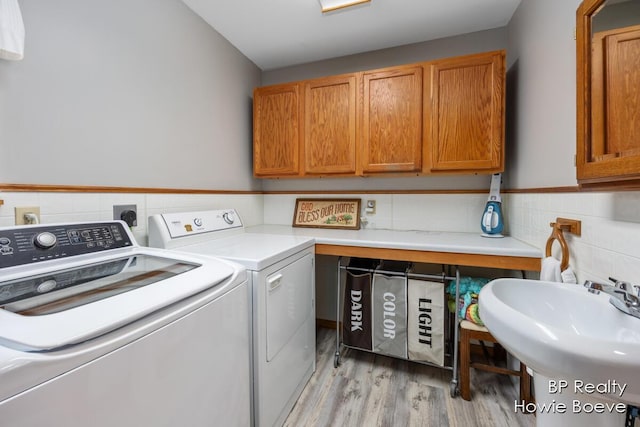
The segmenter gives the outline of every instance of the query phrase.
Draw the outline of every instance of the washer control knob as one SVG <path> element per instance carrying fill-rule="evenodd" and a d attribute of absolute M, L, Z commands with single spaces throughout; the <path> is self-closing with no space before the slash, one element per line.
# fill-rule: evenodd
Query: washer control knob
<path fill-rule="evenodd" d="M 35 245 L 40 248 L 44 249 L 48 249 L 52 247 L 56 244 L 57 240 L 56 236 L 49 232 L 43 232 L 36 235 L 34 241 Z"/>
<path fill-rule="evenodd" d="M 196 226 L 201 227 L 203 224 L 203 220 L 200 218 L 194 218 L 194 220 L 193 221 Z"/>
<path fill-rule="evenodd" d="M 225 222 L 230 225 L 232 225 L 235 221 L 235 216 L 233 212 L 225 212 L 222 217 Z"/>

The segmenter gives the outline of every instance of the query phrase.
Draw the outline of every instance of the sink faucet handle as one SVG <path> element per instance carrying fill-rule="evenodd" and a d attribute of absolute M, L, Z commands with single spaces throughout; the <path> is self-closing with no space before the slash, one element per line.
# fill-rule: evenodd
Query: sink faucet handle
<path fill-rule="evenodd" d="M 594 288 L 596 284 L 590 280 L 585 280 L 583 286 L 587 288 Z"/>
<path fill-rule="evenodd" d="M 639 298 L 635 295 L 631 293 L 627 293 L 625 296 L 625 302 L 630 306 L 637 309 L 640 305 L 640 298 Z"/>
<path fill-rule="evenodd" d="M 621 281 L 619 281 L 615 283 L 615 287 L 618 289 L 625 290 L 623 291 L 629 292 L 631 287 L 629 283 L 627 282 Z"/>
<path fill-rule="evenodd" d="M 621 281 L 612 277 L 609 277 L 609 280 L 614 283 L 614 286 L 619 289 L 625 290 L 626 291 L 628 287 L 628 283 L 623 281 Z"/>
<path fill-rule="evenodd" d="M 615 290 L 614 292 L 621 295 L 624 302 L 627 306 L 628 307 L 632 307 L 637 309 L 640 305 L 640 298 L 639 298 L 635 295 L 629 292 L 621 290 Z"/>
<path fill-rule="evenodd" d="M 599 283 L 589 280 L 585 280 L 583 286 L 588 289 L 590 293 L 598 294 L 608 288 L 612 288 L 612 285 L 603 284 Z"/>
<path fill-rule="evenodd" d="M 583 286 L 591 290 L 596 290 L 601 291 L 607 286 L 611 286 L 609 285 L 604 285 L 600 283 L 594 282 L 590 280 L 585 280 Z"/>
<path fill-rule="evenodd" d="M 635 295 L 640 296 L 640 288 L 628 282 L 623 281 L 615 279 L 616 278 L 609 277 L 610 282 L 611 281 L 615 283 L 614 284 L 615 288 L 620 289 L 624 291 Z"/>

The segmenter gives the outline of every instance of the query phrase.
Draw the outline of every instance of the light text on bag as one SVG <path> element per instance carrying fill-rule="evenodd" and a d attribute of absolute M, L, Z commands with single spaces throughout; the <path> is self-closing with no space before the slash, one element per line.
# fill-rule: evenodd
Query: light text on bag
<path fill-rule="evenodd" d="M 393 293 L 387 292 L 383 296 L 384 303 L 383 304 L 384 312 L 383 316 L 384 318 L 383 322 L 384 330 L 384 337 L 392 339 L 396 338 L 395 337 L 395 333 L 396 323 L 394 319 L 396 315 L 396 311 L 395 296 Z"/>
<path fill-rule="evenodd" d="M 362 298 L 362 290 L 351 290 L 351 331 L 363 331 L 362 324 L 363 315 L 361 302 Z"/>
<path fill-rule="evenodd" d="M 431 325 L 432 321 L 431 312 L 431 306 L 432 302 L 431 299 L 420 298 L 418 302 L 419 315 L 418 318 L 418 335 L 420 336 L 419 341 L 420 343 L 429 345 L 431 348 L 432 344 L 432 329 Z"/>

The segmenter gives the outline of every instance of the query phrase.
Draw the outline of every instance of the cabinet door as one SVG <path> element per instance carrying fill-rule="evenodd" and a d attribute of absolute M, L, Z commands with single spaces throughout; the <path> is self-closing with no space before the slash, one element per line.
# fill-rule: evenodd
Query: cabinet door
<path fill-rule="evenodd" d="M 300 173 L 299 162 L 300 130 L 302 111 L 298 83 L 258 88 L 254 90 L 253 110 L 254 144 L 254 176 L 277 176 L 296 175 Z"/>
<path fill-rule="evenodd" d="M 504 140 L 505 60 L 504 51 L 499 51 L 432 62 L 430 68 L 430 79 L 431 99 L 427 107 L 427 111 L 430 128 L 431 162 L 431 171 L 474 171 L 499 172 L 504 169 Z"/>
<path fill-rule="evenodd" d="M 305 82 L 305 90 L 304 167 L 305 174 L 355 174 L 356 167 L 356 75 L 347 75 L 324 78 Z"/>
<path fill-rule="evenodd" d="M 363 74 L 363 107 L 361 149 L 362 160 L 361 165 L 362 173 L 377 172 L 394 172 L 421 171 L 422 156 L 422 66 L 406 66 Z"/>
<path fill-rule="evenodd" d="M 593 34 L 592 56 L 591 105 L 591 135 L 586 147 L 578 147 L 577 166 L 579 183 L 604 182 L 633 178 L 637 179 L 640 173 L 640 98 L 638 94 L 640 86 L 640 26 L 632 26 Z"/>

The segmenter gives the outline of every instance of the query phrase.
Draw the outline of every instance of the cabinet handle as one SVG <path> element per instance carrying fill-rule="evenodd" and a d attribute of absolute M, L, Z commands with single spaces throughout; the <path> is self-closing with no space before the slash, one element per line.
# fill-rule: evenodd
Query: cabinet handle
<path fill-rule="evenodd" d="M 277 274 L 277 275 L 267 280 L 269 293 L 270 292 L 274 290 L 279 287 L 282 283 L 282 274 Z"/>

